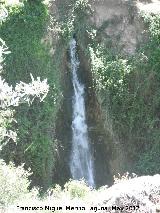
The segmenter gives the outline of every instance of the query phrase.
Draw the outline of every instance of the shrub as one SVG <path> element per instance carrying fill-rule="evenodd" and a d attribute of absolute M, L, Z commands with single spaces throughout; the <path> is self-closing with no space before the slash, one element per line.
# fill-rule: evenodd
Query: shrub
<path fill-rule="evenodd" d="M 67 194 L 72 198 L 84 198 L 90 190 L 90 189 L 83 180 L 81 181 L 74 180 L 67 182 L 64 186 L 64 190 L 66 194 Z"/>
<path fill-rule="evenodd" d="M 23 165 L 16 168 L 13 163 L 11 163 L 8 165 L 2 160 L 0 160 L 0 205 L 3 206 L 9 206 L 9 205 L 14 203 L 17 199 L 21 199 L 29 192 L 28 188 L 30 184 L 30 182 L 28 179 L 31 173 L 29 171 L 25 171 L 23 167 Z"/>

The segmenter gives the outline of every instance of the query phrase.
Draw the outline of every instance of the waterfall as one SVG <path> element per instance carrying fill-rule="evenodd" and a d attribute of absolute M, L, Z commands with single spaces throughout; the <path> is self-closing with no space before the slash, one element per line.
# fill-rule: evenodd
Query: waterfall
<path fill-rule="evenodd" d="M 84 178 L 87 183 L 91 186 L 94 187 L 95 183 L 94 184 L 93 166 L 93 162 L 90 147 L 88 136 L 88 130 L 86 122 L 85 108 L 84 93 L 84 86 L 83 84 L 79 82 L 77 72 L 79 64 L 79 62 L 76 56 L 76 40 L 72 39 L 70 43 L 71 66 L 72 72 L 72 80 L 74 92 L 72 102 L 73 111 L 72 120 L 72 146 L 70 162 L 70 168 L 72 176 L 72 178 L 78 180 Z"/>

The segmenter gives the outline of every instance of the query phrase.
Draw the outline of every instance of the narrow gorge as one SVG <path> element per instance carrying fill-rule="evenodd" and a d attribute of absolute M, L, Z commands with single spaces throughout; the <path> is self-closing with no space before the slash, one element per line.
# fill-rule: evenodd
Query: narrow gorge
<path fill-rule="evenodd" d="M 108 185 L 112 185 L 114 175 L 125 173 L 127 171 L 134 172 L 142 166 L 141 160 L 138 153 L 147 146 L 147 140 L 145 136 L 141 137 L 146 131 L 139 132 L 139 127 L 142 118 L 141 109 L 137 108 L 132 96 L 136 95 L 136 83 L 131 83 L 131 78 L 138 79 L 138 84 L 141 85 L 141 81 L 138 73 L 132 71 L 132 66 L 137 66 L 137 70 L 139 69 L 134 60 L 143 60 L 143 53 L 140 53 L 140 47 L 144 47 L 145 43 L 149 42 L 149 33 L 147 30 L 147 25 L 143 19 L 143 14 L 150 6 L 154 8 L 160 3 L 156 2 L 148 3 L 144 1 L 138 2 L 125 1 L 121 0 L 117 1 L 107 0 L 109 1 L 87 2 L 75 2 L 56 1 L 51 6 L 51 12 L 64 27 L 64 33 L 57 44 L 59 46 L 61 42 L 63 54 L 62 58 L 63 62 L 61 66 L 61 80 L 62 84 L 63 98 L 56 125 L 56 137 L 59 141 L 56 168 L 53 179 L 59 183 L 64 183 L 70 178 L 76 176 L 71 168 L 71 158 L 72 156 L 75 160 L 79 153 L 73 150 L 73 137 L 75 137 L 73 130 L 74 126 L 73 115 L 75 110 L 73 105 L 74 97 L 74 84 L 72 87 L 72 65 L 70 51 L 70 39 L 75 36 L 77 41 L 77 56 L 79 59 L 79 63 L 77 72 L 79 80 L 84 84 L 84 104 L 86 108 L 86 122 L 88 133 L 87 133 L 91 147 L 92 157 L 94 164 L 94 168 L 95 182 L 97 186 Z M 49 37 L 52 44 L 52 33 Z M 136 116 L 140 116 L 136 122 Z M 144 88 L 140 86 L 140 91 Z M 126 107 L 131 104 L 131 108 Z M 92 167 L 90 162 L 88 167 Z M 139 102 L 143 101 L 144 97 Z M 138 126 L 135 125 L 137 121 Z M 63 174 L 59 173 L 61 170 Z"/>
<path fill-rule="evenodd" d="M 60 117 L 58 117 L 57 125 L 56 129 L 57 137 L 60 142 L 58 150 L 59 152 L 59 156 L 57 160 L 57 167 L 54 181 L 60 183 L 64 183 L 71 178 L 78 180 L 83 179 L 91 186 L 95 187 L 101 186 L 106 184 L 110 185 L 113 181 L 109 165 L 110 147 L 111 137 L 109 133 L 105 132 L 102 121 L 100 109 L 96 98 L 94 89 L 92 87 L 91 73 L 87 61 L 84 57 L 82 50 L 78 47 L 78 43 L 73 38 L 69 43 L 65 58 L 67 61 L 65 69 L 64 82 L 64 95 L 62 107 L 60 111 Z M 105 138 L 106 136 L 109 144 L 105 144 Z"/>

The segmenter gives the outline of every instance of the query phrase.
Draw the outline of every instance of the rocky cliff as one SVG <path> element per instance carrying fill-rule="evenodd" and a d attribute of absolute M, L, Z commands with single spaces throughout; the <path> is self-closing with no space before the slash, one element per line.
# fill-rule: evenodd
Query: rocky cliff
<path fill-rule="evenodd" d="M 60 125 L 58 129 L 57 135 L 64 135 L 63 129 L 70 131 L 68 127 L 71 122 L 70 118 L 66 116 L 71 115 L 71 103 L 69 103 L 69 94 L 72 95 L 72 88 L 68 86 L 69 84 L 70 68 L 67 50 L 68 47 L 67 40 L 73 33 L 77 33 L 77 37 L 79 42 L 79 55 L 81 63 L 80 67 L 82 80 L 86 86 L 86 101 L 89 130 L 90 137 L 95 151 L 94 156 L 99 176 L 97 176 L 97 181 L 100 186 L 100 182 L 104 184 L 111 182 L 111 176 L 118 173 L 122 173 L 131 168 L 133 163 L 132 160 L 127 152 L 127 148 L 125 143 L 121 141 L 112 126 L 112 120 L 109 113 L 108 106 L 103 106 L 101 99 L 92 86 L 93 80 L 93 76 L 91 72 L 90 60 L 86 54 L 87 45 L 90 42 L 87 34 L 89 28 L 86 28 L 86 23 L 96 30 L 96 41 L 100 44 L 104 44 L 109 41 L 110 49 L 114 49 L 114 52 L 124 57 L 131 57 L 135 55 L 137 50 L 140 46 L 148 41 L 148 31 L 140 14 L 144 12 L 151 13 L 159 13 L 160 4 L 159 1 L 153 0 L 143 0 L 139 1 L 123 0 L 103 0 L 89 1 L 87 4 L 91 6 L 92 13 L 86 19 L 79 23 L 80 18 L 76 20 L 75 8 L 78 6 L 75 6 L 78 1 L 69 1 L 62 0 L 58 1 L 54 1 L 50 7 L 51 13 L 57 20 L 60 24 L 61 31 L 64 26 L 69 28 L 64 30 L 63 35 L 60 39 L 60 43 L 56 43 L 55 49 L 58 48 L 61 42 L 61 48 L 65 50 L 61 52 L 66 56 L 63 57 L 65 66 L 61 69 L 64 100 L 61 112 L 63 112 L 60 117 L 60 121 L 56 122 Z M 65 158 L 65 154 L 69 155 L 68 149 L 69 151 L 70 142 L 67 143 L 70 137 L 70 133 L 68 133 L 68 138 L 60 138 L 62 149 L 59 154 Z M 67 167 L 67 163 L 62 160 L 61 158 L 59 166 L 62 168 Z M 53 31 L 50 36 L 53 43 L 55 43 L 55 31 Z M 75 27 L 75 32 L 70 33 L 70 28 Z M 66 43 L 63 41 L 64 35 L 66 36 Z M 64 126 L 62 130 L 60 130 L 60 126 Z M 105 179 L 109 176 L 109 182 Z M 51 50 L 52 54 L 54 54 L 54 50 Z M 70 123 L 64 122 L 64 119 Z M 105 98 L 108 98 L 106 93 Z M 78 15 L 82 15 L 80 12 Z"/>
<path fill-rule="evenodd" d="M 160 12 L 160 2 L 157 0 L 140 0 L 142 1 L 136 0 L 133 1 L 129 0 L 99 0 L 97 1 L 91 1 L 92 9 L 93 7 L 94 13 L 92 19 L 92 21 L 96 26 L 101 33 L 103 33 L 102 39 L 105 39 L 107 37 L 111 37 L 114 45 L 116 48 L 120 48 L 125 54 L 134 54 L 138 45 L 143 42 L 147 39 L 147 34 L 145 30 L 144 23 L 139 13 L 145 12 L 150 13 L 156 13 Z"/>

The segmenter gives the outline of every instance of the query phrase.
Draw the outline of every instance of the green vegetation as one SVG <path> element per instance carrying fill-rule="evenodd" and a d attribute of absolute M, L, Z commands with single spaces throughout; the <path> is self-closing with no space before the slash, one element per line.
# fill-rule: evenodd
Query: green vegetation
<path fill-rule="evenodd" d="M 59 105 L 61 99 L 60 94 L 60 74 L 57 68 L 57 64 L 54 63 L 49 52 L 50 47 L 41 40 L 45 37 L 47 23 L 49 22 L 49 16 L 47 6 L 41 1 L 24 1 L 21 3 L 7 7 L 9 15 L 1 25 L 0 30 L 1 37 L 5 42 L 11 52 L 11 54 L 6 55 L 3 77 L 11 84 L 13 85 L 22 80 L 28 83 L 30 80 L 30 72 L 34 76 L 41 76 L 42 79 L 47 78 L 50 86 L 50 90 L 45 102 L 39 102 L 36 98 L 31 106 L 23 105 L 19 106 L 16 112 L 16 119 L 17 123 L 14 124 L 14 128 L 19 130 L 18 133 L 18 139 L 17 144 L 8 143 L 5 147 L 2 152 L 3 157 L 9 162 L 11 160 L 18 164 L 25 162 L 26 168 L 30 167 L 33 173 L 32 178 L 33 184 L 42 186 L 45 188 L 51 184 L 52 180 L 52 174 L 54 166 L 54 148 L 55 142 L 54 134 L 56 115 Z"/>
<path fill-rule="evenodd" d="M 134 175 L 131 177 L 127 174 L 121 177 L 115 178 L 115 184 L 112 188 L 107 188 L 107 186 L 102 187 L 96 190 L 91 188 L 86 185 L 84 181 L 70 181 L 64 185 L 63 189 L 58 185 L 48 190 L 43 197 L 39 195 L 39 188 L 33 188 L 29 192 L 28 188 L 30 184 L 28 177 L 30 176 L 30 172 L 24 170 L 23 166 L 16 167 L 12 164 L 7 165 L 0 159 L 0 210 L 5 213 L 11 212 L 16 213 L 18 212 L 23 213 L 24 211 L 42 213 L 50 212 L 61 213 L 71 212 L 75 213 L 77 212 L 79 213 L 83 211 L 86 212 L 106 212 L 112 206 L 128 206 L 139 205 L 140 207 L 139 212 L 147 212 L 149 208 L 149 210 L 154 211 L 156 207 L 158 210 L 159 184 L 159 175 L 152 177 L 143 177 L 131 179 L 135 177 Z M 154 196 L 154 201 L 151 201 L 152 196 Z M 46 206 L 51 208 L 45 209 Z"/>
<path fill-rule="evenodd" d="M 59 2 L 58 7 L 59 13 L 61 14 L 57 19 L 58 25 L 60 29 L 60 36 L 65 45 L 68 46 L 70 39 L 73 35 L 76 35 L 76 38 L 81 45 L 85 48 L 86 44 L 87 44 L 88 34 L 90 34 L 90 31 L 92 31 L 93 26 L 91 26 L 90 22 L 89 17 L 92 13 L 91 5 L 90 5 L 88 0 L 75 0 L 77 1 L 71 0 L 64 0 L 63 2 Z"/>
<path fill-rule="evenodd" d="M 46 51 L 45 46 L 41 44 L 41 39 L 43 38 L 46 27 L 47 19 L 48 21 L 48 16 L 46 6 L 40 3 L 30 4 L 28 2 L 24 2 L 24 5 L 19 5 L 8 7 L 9 16 L 1 26 L 1 39 L 5 40 L 6 44 L 11 52 L 11 54 L 6 57 L 6 64 L 4 68 L 6 69 L 5 75 L 9 82 L 14 83 L 22 79 L 22 78 L 26 81 L 30 78 L 29 73 L 34 70 L 33 76 L 39 73 L 44 76 L 48 74 L 50 70 L 49 66 L 51 66 Z"/>
<path fill-rule="evenodd" d="M 160 15 L 151 15 L 141 14 L 148 26 L 150 37 L 148 41 L 140 46 L 135 55 L 129 58 L 120 52 L 122 51 L 113 45 L 112 44 L 112 39 L 108 37 L 101 40 L 100 38 L 103 33 L 103 29 L 110 23 L 106 22 L 98 29 L 90 22 L 89 18 L 92 14 L 91 6 L 88 1 L 82 0 L 75 1 L 70 0 L 69 2 L 59 6 L 59 10 L 61 15 L 58 21 L 61 28 L 61 34 L 64 41 L 68 42 L 71 36 L 75 34 L 81 48 L 90 60 L 91 64 L 93 83 L 93 88 L 95 89 L 97 97 L 101 106 L 102 110 L 108 112 L 113 125 L 113 130 L 123 145 L 129 158 L 134 164 L 134 168 L 129 169 L 139 174 L 154 174 L 160 172 L 159 163 L 159 158 L 160 142 L 159 125 L 160 119 L 158 110 L 160 103 L 159 88 L 160 90 L 160 77 L 159 73 L 160 65 L 159 63 L 160 51 L 158 47 L 160 40 Z M 107 120 L 109 116 L 104 114 L 104 119 Z"/>
<path fill-rule="evenodd" d="M 28 180 L 31 175 L 31 171 L 25 170 L 23 166 L 14 167 L 16 166 L 12 163 L 8 165 L 1 160 L 0 161 L 0 210 L 4 211 L 8 209 L 13 212 L 13 206 L 16 213 L 17 206 L 24 207 L 37 207 L 43 206 L 41 207 L 48 206 L 52 206 L 56 207 L 57 206 L 65 208 L 65 205 L 71 205 L 75 203 L 74 198 L 76 201 L 78 197 L 78 199 L 83 200 L 93 192 L 85 183 L 84 181 L 70 181 L 64 185 L 64 190 L 57 184 L 54 188 L 50 188 L 44 196 L 40 196 L 38 188 L 32 188 L 32 190 L 29 190 L 30 185 L 31 181 Z M 40 210 L 36 212 L 47 212 Z M 58 213 L 63 211 L 54 211 Z M 54 212 L 52 211 L 46 211 L 49 212 Z"/>
<path fill-rule="evenodd" d="M 153 15 L 143 14 L 144 19 L 149 28 L 150 35 L 150 39 L 147 45 L 146 44 L 142 51 L 145 53 L 145 58 L 147 58 L 147 61 L 144 61 L 141 65 L 139 60 L 139 67 L 143 73 L 144 78 L 143 89 L 143 101 L 145 113 L 145 119 L 143 118 L 146 125 L 146 142 L 144 148 L 144 152 L 140 153 L 139 161 L 138 161 L 136 169 L 137 169 L 144 174 L 151 174 L 160 173 L 159 161 L 160 141 L 160 134 L 159 130 L 160 124 L 160 116 L 159 112 L 160 100 L 159 92 L 160 88 L 160 60 L 159 62 L 160 52 L 159 46 L 160 44 L 160 15 Z M 148 141 L 147 139 L 148 136 Z"/>
<path fill-rule="evenodd" d="M 143 15 L 145 20 L 149 25 L 150 37 L 148 43 L 142 46 L 133 57 L 128 58 L 119 53 L 117 54 L 114 48 L 110 46 L 110 42 L 105 41 L 105 43 L 100 45 L 95 43 L 95 39 L 88 47 L 88 51 L 91 59 L 91 63 L 94 83 L 97 95 L 100 101 L 102 108 L 108 108 L 113 124 L 114 131 L 122 142 L 129 157 L 135 163 L 135 167 L 130 170 L 140 174 L 154 174 L 160 172 L 159 162 L 160 140 L 159 126 L 160 124 L 159 110 L 160 100 L 159 92 L 160 88 L 160 77 L 159 73 L 160 65 L 159 59 L 160 55 L 160 51 L 158 47 L 160 43 L 160 15 Z"/>
<path fill-rule="evenodd" d="M 63 65 L 62 60 L 64 52 L 67 49 L 69 38 L 75 34 L 79 44 L 86 54 L 90 62 L 93 80 L 93 86 L 100 104 L 102 111 L 108 110 L 113 124 L 113 130 L 118 136 L 120 141 L 125 148 L 127 154 L 134 164 L 134 168 L 130 169 L 136 173 L 143 174 L 151 174 L 160 173 L 159 161 L 160 141 L 160 114 L 159 112 L 160 100 L 159 92 L 160 88 L 160 49 L 158 48 L 160 44 L 160 15 L 142 15 L 148 26 L 150 33 L 149 41 L 141 47 L 133 57 L 128 58 L 112 47 L 110 37 L 99 42 L 100 33 L 108 25 L 107 21 L 98 31 L 90 22 L 88 18 L 92 13 L 91 7 L 88 2 L 84 0 L 59 2 L 59 9 L 60 15 L 53 25 L 57 24 L 59 30 L 58 34 L 59 38 L 58 48 L 55 51 L 53 59 L 50 53 L 50 46 L 44 40 L 49 22 L 48 8 L 41 0 L 33 1 L 24 1 L 19 4 L 7 7 L 9 14 L 7 18 L 0 24 L 0 34 L 2 38 L 6 43 L 11 53 L 6 55 L 3 76 L 9 84 L 15 86 L 17 82 L 23 81 L 29 84 L 30 80 L 30 72 L 34 77 L 39 76 L 43 79 L 47 78 L 50 89 L 48 94 L 44 102 L 39 102 L 37 95 L 30 107 L 22 103 L 17 110 L 12 106 L 10 117 L 0 110 L 0 125 L 4 125 L 5 129 L 11 126 L 12 130 L 18 130 L 18 138 L 17 143 L 12 143 L 14 138 L 10 137 L 10 141 L 3 149 L 1 153 L 6 162 L 13 161 L 16 166 L 25 163 L 25 168 L 31 168 L 32 173 L 30 177 L 23 171 L 19 177 L 22 187 L 22 197 L 26 194 L 31 199 L 38 199 L 36 190 L 29 192 L 28 188 L 32 186 L 39 186 L 46 190 L 53 182 L 53 177 L 55 162 L 55 148 L 56 144 L 55 131 L 56 116 L 61 102 L 61 77 L 60 70 Z M 9 183 L 11 174 L 17 171 L 13 164 L 7 167 L 5 163 L 1 161 L 0 173 L 8 169 L 11 169 L 7 175 L 5 186 L 11 188 L 7 189 L 9 193 L 0 202 L 6 205 L 7 203 L 11 204 L 20 197 L 20 185 L 16 185 Z M 70 198 L 85 198 L 85 196 L 90 190 L 84 183 L 81 187 L 77 181 L 66 183 L 63 191 L 58 185 L 54 192 L 60 195 L 68 194 Z M 0 182 L 2 188 L 1 193 L 4 194 L 5 187 L 3 189 L 4 176 L 3 172 Z M 13 123 L 13 117 L 14 113 L 17 121 Z M 104 121 L 108 116 L 104 114 Z M 32 181 L 31 185 L 28 179 L 29 177 Z M 0 135 L 2 141 L 5 138 Z M 14 191 L 14 197 L 10 192 Z"/>
<path fill-rule="evenodd" d="M 22 166 L 17 167 L 17 168 L 11 163 L 8 165 L 5 164 L 4 161 L 0 160 L 0 206 L 4 206 L 3 207 L 11 205 L 14 201 L 18 199 L 22 199 L 22 197 L 28 193 L 28 188 L 30 183 L 28 179 L 29 175 L 30 175 L 29 171 L 25 171 Z"/>

